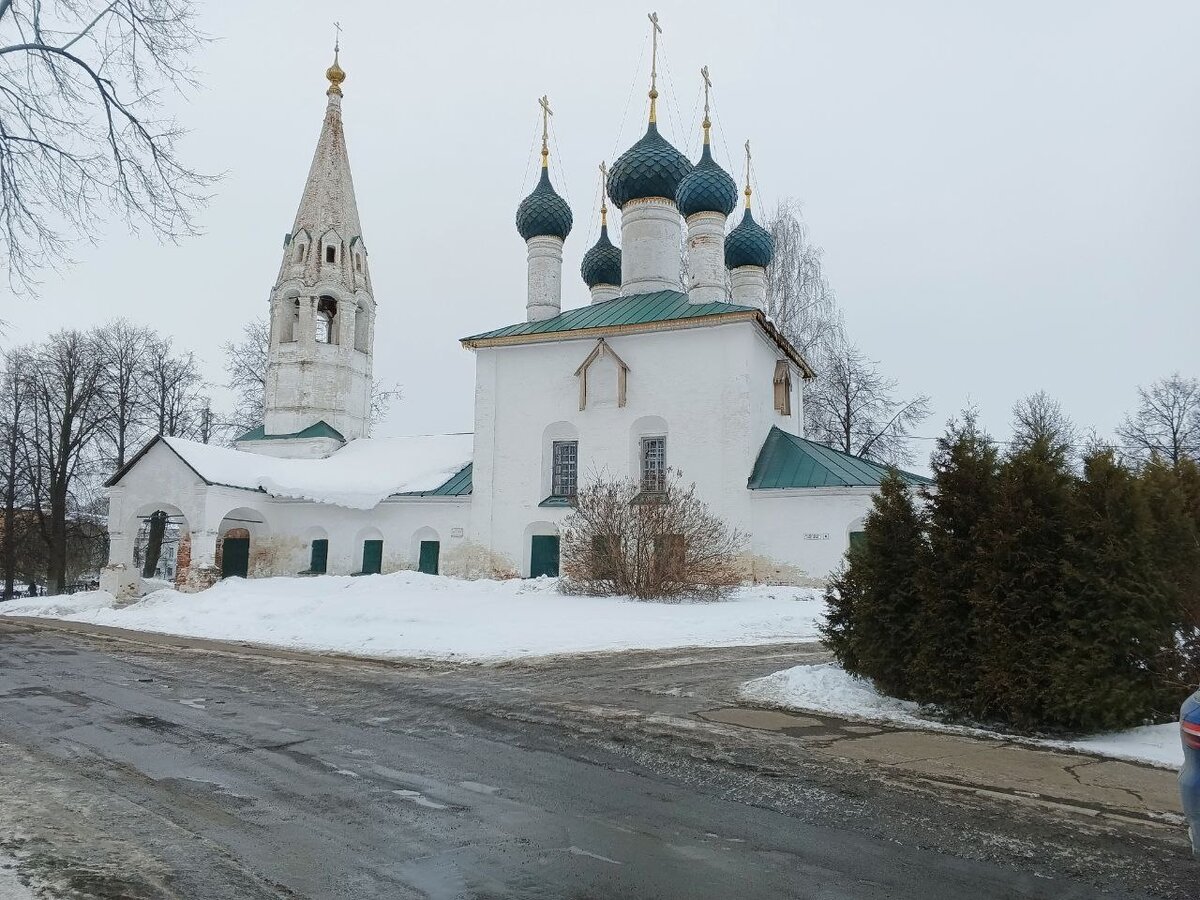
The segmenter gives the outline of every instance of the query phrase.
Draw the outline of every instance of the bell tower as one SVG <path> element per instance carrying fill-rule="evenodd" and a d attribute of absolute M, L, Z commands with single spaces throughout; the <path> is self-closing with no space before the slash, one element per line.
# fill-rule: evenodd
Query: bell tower
<path fill-rule="evenodd" d="M 270 297 L 270 334 L 265 391 L 265 423 L 260 435 L 257 429 L 238 440 L 240 448 L 275 455 L 298 456 L 325 455 L 344 442 L 369 435 L 374 333 L 376 309 L 343 128 L 341 85 L 347 77 L 338 62 L 339 46 L 335 44 L 335 60 L 326 72 L 328 108 L 292 229 L 285 238 L 282 264 Z"/>

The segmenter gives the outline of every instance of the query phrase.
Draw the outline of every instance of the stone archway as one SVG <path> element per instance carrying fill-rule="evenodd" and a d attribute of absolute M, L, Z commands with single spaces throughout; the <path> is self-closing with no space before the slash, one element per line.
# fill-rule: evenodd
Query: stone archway
<path fill-rule="evenodd" d="M 245 507 L 238 507 L 226 513 L 219 523 L 214 558 L 215 568 L 221 578 L 230 577 L 252 577 L 259 566 L 259 558 L 271 531 L 261 510 Z"/>
<path fill-rule="evenodd" d="M 177 506 L 165 503 L 149 503 L 139 508 L 133 517 L 131 532 L 135 535 L 129 550 L 130 558 L 124 561 L 130 572 L 142 579 L 162 581 L 178 586 L 186 582 L 191 564 L 191 528 L 187 518 Z"/>

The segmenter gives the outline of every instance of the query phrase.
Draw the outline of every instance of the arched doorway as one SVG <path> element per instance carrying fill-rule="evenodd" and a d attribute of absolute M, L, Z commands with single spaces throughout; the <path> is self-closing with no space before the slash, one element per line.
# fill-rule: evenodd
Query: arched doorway
<path fill-rule="evenodd" d="M 191 561 L 191 533 L 188 521 L 179 508 L 170 504 L 148 504 L 139 508 L 134 518 L 134 537 L 132 549 L 131 571 L 144 580 L 181 584 L 186 580 Z"/>
<path fill-rule="evenodd" d="M 253 568 L 253 553 L 257 550 L 257 546 L 268 533 L 267 523 L 259 511 L 249 508 L 237 508 L 227 513 L 221 521 L 218 530 L 218 538 L 215 550 L 215 563 L 221 578 L 236 577 L 249 577 Z"/>

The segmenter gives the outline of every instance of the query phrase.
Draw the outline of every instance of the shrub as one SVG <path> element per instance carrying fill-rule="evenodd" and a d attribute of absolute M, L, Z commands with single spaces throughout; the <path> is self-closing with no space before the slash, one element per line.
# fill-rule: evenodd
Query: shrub
<path fill-rule="evenodd" d="M 713 515 L 696 493 L 694 484 L 684 486 L 677 470 L 668 470 L 660 491 L 645 491 L 633 478 L 593 480 L 579 489 L 574 510 L 563 525 L 561 555 L 562 589 L 567 592 L 629 596 L 644 599 L 720 599 L 741 581 L 740 555 L 744 537 Z"/>

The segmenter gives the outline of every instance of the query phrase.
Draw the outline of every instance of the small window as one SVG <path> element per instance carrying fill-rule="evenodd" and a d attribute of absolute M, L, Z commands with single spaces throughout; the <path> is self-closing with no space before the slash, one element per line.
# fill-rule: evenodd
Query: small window
<path fill-rule="evenodd" d="M 328 245 L 325 249 L 325 263 L 336 263 L 336 247 L 333 245 Z"/>
<path fill-rule="evenodd" d="M 317 342 L 327 344 L 336 343 L 335 318 L 337 310 L 336 301 L 330 297 L 320 297 L 314 321 L 314 335 Z"/>
<path fill-rule="evenodd" d="M 327 570 L 328 554 L 328 548 L 329 544 L 328 539 L 314 539 L 311 544 L 311 548 L 309 572 L 313 574 L 325 574 Z"/>
<path fill-rule="evenodd" d="M 355 267 L 357 272 L 362 273 L 362 259 L 361 254 L 355 254 Z"/>
<path fill-rule="evenodd" d="M 641 440 L 641 476 L 642 490 L 648 492 L 662 492 L 665 488 L 666 471 L 665 452 L 665 437 L 646 437 Z"/>
<path fill-rule="evenodd" d="M 774 391 L 774 409 L 782 415 L 791 416 L 791 382 L 790 367 L 786 360 L 778 360 L 776 365 L 773 383 Z"/>
<path fill-rule="evenodd" d="M 552 446 L 553 454 L 552 485 L 552 495 L 559 497 L 575 497 L 577 492 L 578 452 L 578 441 L 555 441 Z"/>

